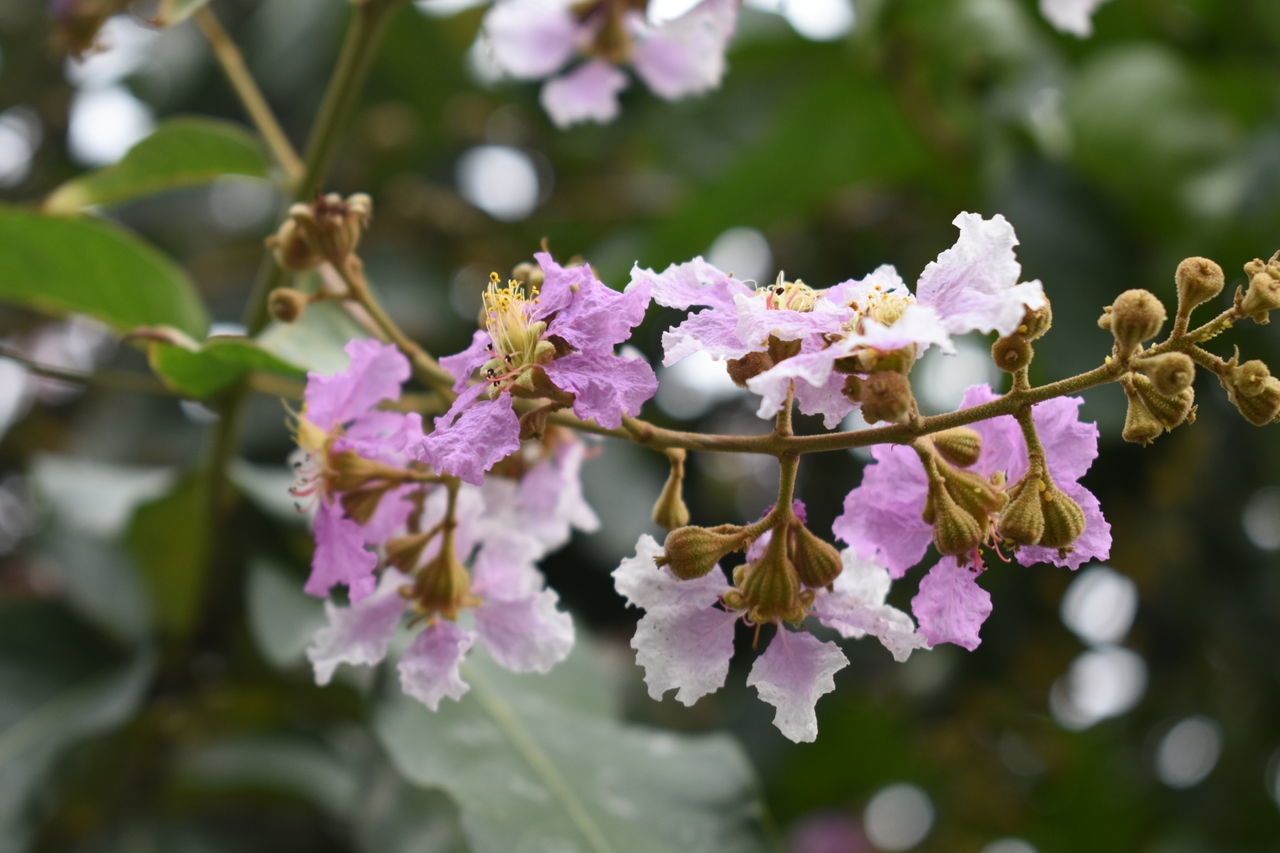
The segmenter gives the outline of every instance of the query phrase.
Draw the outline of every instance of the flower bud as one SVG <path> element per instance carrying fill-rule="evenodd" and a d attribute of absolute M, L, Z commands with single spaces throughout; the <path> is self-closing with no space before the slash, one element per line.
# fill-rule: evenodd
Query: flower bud
<path fill-rule="evenodd" d="M 741 602 L 745 607 L 749 619 L 760 624 L 781 621 L 797 622 L 803 620 L 806 608 L 801 592 L 800 580 L 793 565 L 786 557 L 786 538 L 783 531 L 776 529 L 764 555 L 758 562 L 747 567 L 740 586 Z"/>
<path fill-rule="evenodd" d="M 741 532 L 719 533 L 707 528 L 696 526 L 683 526 L 673 530 L 668 534 L 664 543 L 664 553 L 657 561 L 659 565 L 668 565 L 673 574 L 682 579 L 687 580 L 707 575 L 725 555 L 742 547 L 746 540 Z"/>
<path fill-rule="evenodd" d="M 981 523 L 991 515 L 1004 507 L 1008 499 L 1002 488 L 997 488 L 992 483 L 975 472 L 960 470 L 945 464 L 938 464 L 938 470 L 943 478 L 946 489 L 957 504 Z"/>
<path fill-rule="evenodd" d="M 924 519 L 933 526 L 933 540 L 939 552 L 945 555 L 965 555 L 977 549 L 984 536 L 984 529 L 977 519 L 955 501 L 939 479 L 930 483 L 926 502 Z"/>
<path fill-rule="evenodd" d="M 1139 359 L 1133 366 L 1149 378 L 1157 393 L 1166 396 L 1176 396 L 1191 386 L 1195 377 L 1194 363 L 1188 355 L 1178 352 L 1171 352 Z"/>
<path fill-rule="evenodd" d="M 1116 341 L 1118 354 L 1124 361 L 1143 342 L 1157 336 L 1167 316 L 1164 306 L 1154 294 L 1142 289 L 1131 289 L 1120 294 L 1111 306 L 1107 307 L 1099 321 L 1099 326 L 1111 330 Z"/>
<path fill-rule="evenodd" d="M 1225 285 L 1225 275 L 1220 265 L 1209 259 L 1201 257 L 1189 257 L 1180 262 L 1175 273 L 1175 279 L 1179 301 L 1179 313 L 1189 315 L 1194 308 L 1208 301 L 1221 293 Z"/>
<path fill-rule="evenodd" d="M 432 532 L 428 532 L 390 538 L 386 544 L 386 554 L 387 564 L 395 567 L 408 574 L 412 574 L 419 564 L 426 546 L 436 534 Z"/>
<path fill-rule="evenodd" d="M 740 387 L 747 388 L 747 381 L 771 368 L 775 364 L 767 352 L 750 352 L 740 358 L 727 360 L 727 372 L 732 381 Z"/>
<path fill-rule="evenodd" d="M 1050 483 L 1049 487 L 1040 493 L 1041 507 L 1044 520 L 1044 532 L 1038 544 L 1043 547 L 1061 549 L 1067 549 L 1076 542 L 1084 531 L 1086 522 L 1083 510 L 1078 503 L 1055 485 Z"/>
<path fill-rule="evenodd" d="M 361 525 L 367 525 L 380 505 L 382 498 L 396 484 L 390 481 L 345 492 L 341 496 L 341 503 L 347 516 Z"/>
<path fill-rule="evenodd" d="M 1041 491 L 1043 484 L 1039 472 L 1033 469 L 1016 484 L 1011 491 L 1011 498 L 1000 519 L 997 530 L 1000 536 L 1019 545 L 1032 546 L 1039 543 L 1045 532 L 1045 518 L 1042 510 Z"/>
<path fill-rule="evenodd" d="M 977 431 L 967 427 L 958 427 L 939 432 L 933 435 L 932 440 L 934 446 L 942 457 L 949 463 L 962 468 L 966 468 L 976 463 L 981 453 L 982 445 L 981 436 Z"/>
<path fill-rule="evenodd" d="M 1231 369 L 1222 380 L 1230 400 L 1250 423 L 1260 426 L 1270 423 L 1280 415 L 1280 381 L 1273 377 L 1265 363 L 1258 360 L 1250 360 Z"/>
<path fill-rule="evenodd" d="M 1174 395 L 1167 395 L 1160 393 L 1151 380 L 1140 374 L 1132 374 L 1124 381 L 1132 387 L 1150 413 L 1166 430 L 1170 430 L 1193 418 L 1194 408 L 1194 389 L 1188 387 Z"/>
<path fill-rule="evenodd" d="M 1252 276 L 1246 293 L 1240 306 L 1241 311 L 1259 324 L 1269 324 L 1269 312 L 1280 306 L 1280 281 L 1267 270 Z"/>
<path fill-rule="evenodd" d="M 427 616 L 438 614 L 455 621 L 461 609 L 478 606 L 481 599 L 471 594 L 471 579 L 468 572 L 456 555 L 452 531 L 446 530 L 440 551 L 435 557 L 419 570 L 412 585 L 400 588 L 401 595 L 412 600 L 413 607 L 419 613 Z"/>
<path fill-rule="evenodd" d="M 355 252 L 372 213 L 372 203 L 368 194 L 358 193 L 344 199 L 336 193 L 329 193 L 308 204 L 296 203 L 289 210 L 290 221 L 295 223 L 296 230 L 286 235 L 286 222 L 277 234 L 280 249 L 277 254 L 282 265 L 292 269 L 281 255 L 290 250 L 309 262 L 315 257 L 340 265 Z M 301 255 L 301 250 L 284 243 L 285 236 L 292 238 L 296 235 L 308 244 L 312 254 L 308 256 Z"/>
<path fill-rule="evenodd" d="M 892 422 L 905 422 L 913 411 L 914 399 L 909 379 L 901 373 L 885 371 L 873 374 L 861 383 L 860 396 L 863 416 L 870 425 L 882 420 Z"/>
<path fill-rule="evenodd" d="M 298 222 L 291 218 L 283 222 L 275 234 L 267 238 L 266 243 L 272 250 L 277 263 L 284 269 L 296 272 L 304 272 L 314 269 L 322 263 L 324 259 L 304 233 Z"/>
<path fill-rule="evenodd" d="M 278 321 L 284 323 L 292 323 L 298 321 L 309 302 L 307 295 L 296 289 L 287 287 L 279 287 L 271 291 L 268 297 L 268 309 L 271 316 Z"/>
<path fill-rule="evenodd" d="M 1027 308 L 1022 321 L 1015 333 L 1029 341 L 1036 340 L 1044 335 L 1052 326 L 1052 314 L 1051 303 L 1046 299 L 1044 304 L 1037 308 Z"/>
<path fill-rule="evenodd" d="M 522 262 L 513 269 L 511 278 L 521 284 L 524 288 L 526 293 L 536 292 L 542 285 L 545 280 L 545 274 L 540 265 L 528 262 Z"/>
<path fill-rule="evenodd" d="M 652 521 L 668 530 L 673 530 L 689 525 L 690 512 L 683 498 L 684 466 L 685 451 L 680 449 L 670 451 L 670 472 L 663 489 L 653 508 Z"/>
<path fill-rule="evenodd" d="M 797 576 L 805 586 L 815 589 L 830 586 L 842 572 L 843 565 L 839 552 L 834 546 L 818 537 L 801 524 L 794 527 L 793 540 L 793 563 Z"/>
<path fill-rule="evenodd" d="M 1012 373 L 1028 366 L 1031 362 L 1034 354 L 1033 347 L 1025 337 L 1017 334 L 998 338 L 992 346 L 991 353 L 995 364 L 1002 370 Z"/>
<path fill-rule="evenodd" d="M 1133 388 L 1127 383 L 1122 384 L 1129 402 L 1122 437 L 1126 441 L 1147 446 L 1164 433 L 1164 428 L 1146 406 Z"/>

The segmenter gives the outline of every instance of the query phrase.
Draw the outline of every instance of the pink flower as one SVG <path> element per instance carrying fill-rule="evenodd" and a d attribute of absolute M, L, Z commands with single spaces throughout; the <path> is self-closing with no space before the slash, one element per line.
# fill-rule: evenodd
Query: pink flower
<path fill-rule="evenodd" d="M 715 89 L 724 73 L 724 55 L 737 20 L 739 0 L 702 0 L 680 16 L 659 24 L 650 23 L 642 13 L 614 0 L 597 0 L 584 4 L 566 0 L 499 0 L 485 17 L 484 30 L 496 63 L 510 76 L 525 79 L 542 79 L 553 75 L 579 55 L 594 57 L 546 83 L 540 99 L 555 123 L 561 128 L 584 120 L 611 121 L 619 112 L 618 97 L 628 80 L 614 65 L 629 62 L 652 91 L 670 101 Z"/>
<path fill-rule="evenodd" d="M 643 318 L 650 297 L 647 288 L 630 288 L 625 294 L 614 291 L 595 278 L 589 266 L 562 268 L 545 252 L 536 256 L 546 277 L 540 292 L 530 292 L 513 281 L 501 289 L 494 280 L 485 295 L 486 329 L 477 331 L 468 349 L 440 361 L 456 377 L 460 395 L 421 445 L 421 457 L 437 469 L 477 485 L 494 464 L 520 449 L 520 426 L 512 396 L 564 399 L 580 418 L 592 420 L 607 428 L 620 427 L 623 415 L 635 415 L 656 390 L 657 379 L 646 362 L 614 355 L 614 347 L 626 340 Z M 467 387 L 476 370 L 481 372 L 481 382 Z"/>

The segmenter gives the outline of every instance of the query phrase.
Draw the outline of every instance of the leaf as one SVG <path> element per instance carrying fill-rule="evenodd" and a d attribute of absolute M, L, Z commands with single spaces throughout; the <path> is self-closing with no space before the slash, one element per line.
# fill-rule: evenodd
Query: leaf
<path fill-rule="evenodd" d="M 202 337 L 208 325 L 205 309 L 192 283 L 180 268 L 134 235 L 113 224 L 90 218 L 65 218 L 45 216 L 0 205 L 0 298 L 57 316 L 73 311 L 93 316 L 124 332 L 144 325 L 171 325 L 193 336 Z"/>
<path fill-rule="evenodd" d="M 442 788 L 458 802 L 464 831 L 474 851 L 548 850 L 638 853 L 649 851 L 754 851 L 768 849 L 757 824 L 759 810 L 752 771 L 737 745 L 724 735 L 685 736 L 624 724 L 578 702 L 575 697 L 600 693 L 598 675 L 568 691 L 564 676 L 516 676 L 475 653 L 463 669 L 471 690 L 458 702 L 444 702 L 436 713 L 397 691 L 377 712 L 375 724 L 379 737 L 404 776 L 419 785 Z"/>
<path fill-rule="evenodd" d="M 298 320 L 292 323 L 273 322 L 257 337 L 261 347 L 286 361 L 323 374 L 330 375 L 346 368 L 350 360 L 344 350 L 346 343 L 353 339 L 370 337 L 370 333 L 362 328 L 337 304 L 326 301 L 309 305 Z"/>
<path fill-rule="evenodd" d="M 259 649 L 270 663 L 279 668 L 294 667 L 304 660 L 304 652 L 313 634 L 327 624 L 322 603 L 304 592 L 302 580 L 294 578 L 268 558 L 256 557 L 249 562 L 248 603 L 250 629 Z"/>
<path fill-rule="evenodd" d="M 171 492 L 138 508 L 125 535 L 126 546 L 137 560 L 141 577 L 148 592 L 157 624 L 166 631 L 177 636 L 183 636 L 192 628 L 205 584 L 211 544 L 211 515 L 207 475 L 194 471 L 181 480 Z"/>
<path fill-rule="evenodd" d="M 209 0 L 162 0 L 157 14 L 152 23 L 161 27 L 171 27 L 183 21 L 209 2 Z"/>
<path fill-rule="evenodd" d="M 199 344 L 177 341 L 170 343 L 155 341 L 148 346 L 149 360 L 154 371 L 171 387 L 197 398 L 207 397 L 239 381 L 251 370 L 263 371 L 293 378 L 305 378 L 305 370 L 264 349 L 254 339 L 232 335 L 216 335 Z"/>
<path fill-rule="evenodd" d="M 180 118 L 167 121 L 128 151 L 120 162 L 64 183 L 47 198 L 43 206 L 45 212 L 55 214 L 75 213 L 90 205 L 109 205 L 169 189 L 202 185 L 228 175 L 267 179 L 269 166 L 260 145 L 249 133 L 232 123 L 203 118 Z"/>

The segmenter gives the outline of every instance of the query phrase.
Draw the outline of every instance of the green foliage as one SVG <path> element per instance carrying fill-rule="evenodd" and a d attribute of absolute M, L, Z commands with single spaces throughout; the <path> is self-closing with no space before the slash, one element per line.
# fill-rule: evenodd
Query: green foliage
<path fill-rule="evenodd" d="M 73 312 L 88 314 L 124 332 L 143 325 L 171 325 L 191 335 L 202 336 L 208 322 L 205 310 L 192 283 L 180 268 L 135 236 L 114 224 L 90 218 L 61 218 L 40 215 L 0 205 L 0 298 L 55 315 Z"/>
<path fill-rule="evenodd" d="M 203 185 L 228 176 L 265 179 L 268 175 L 268 164 L 260 144 L 238 125 L 204 118 L 187 117 L 168 120 L 128 151 L 120 162 L 64 183 L 47 198 L 43 206 L 45 213 L 58 214 L 73 213 L 94 205 L 111 205 L 170 189 Z"/>
<path fill-rule="evenodd" d="M 306 374 L 304 370 L 264 349 L 254 340 L 240 336 L 213 336 L 200 345 L 177 340 L 173 343 L 154 341 L 148 345 L 148 354 L 152 368 L 168 385 L 193 397 L 200 398 L 207 397 L 240 381 L 250 371 L 257 370 L 293 378 L 301 378 Z"/>
<path fill-rule="evenodd" d="M 143 583 L 149 595 L 156 622 L 167 633 L 181 638 L 191 630 L 199 613 L 210 559 L 212 513 L 209 503 L 210 491 L 207 473 L 193 472 L 182 479 L 165 495 L 138 507 L 125 534 L 125 543 L 136 560 Z"/>

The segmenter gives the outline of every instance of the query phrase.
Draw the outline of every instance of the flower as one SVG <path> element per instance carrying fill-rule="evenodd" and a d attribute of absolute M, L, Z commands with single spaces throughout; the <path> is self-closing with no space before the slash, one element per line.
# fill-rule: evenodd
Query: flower
<path fill-rule="evenodd" d="M 729 584 L 718 566 L 704 576 L 682 581 L 666 565 L 659 565 L 663 548 L 647 533 L 638 539 L 635 556 L 623 560 L 613 574 L 617 590 L 632 605 L 645 610 L 631 642 L 652 698 L 659 700 L 671 689 L 679 702 L 688 705 L 723 686 L 734 650 L 734 627 L 738 620 L 748 618 L 748 610 L 733 606 L 749 583 L 738 581 L 760 564 L 752 563 L 734 574 L 740 590 Z M 833 675 L 848 663 L 836 643 L 820 640 L 807 632 L 791 630 L 775 618 L 776 632 L 753 666 L 747 680 L 765 702 L 776 707 L 775 726 L 789 739 L 799 742 L 813 741 L 817 736 L 816 701 L 834 688 Z M 846 550 L 841 556 L 843 569 L 829 589 L 810 590 L 808 610 L 822 623 L 848 638 L 875 635 L 899 661 L 926 644 L 909 616 L 883 603 L 890 583 L 887 570 Z M 757 561 L 768 546 L 755 551 Z"/>
<path fill-rule="evenodd" d="M 560 128 L 586 120 L 609 122 L 619 113 L 618 95 L 628 84 L 627 77 L 616 67 L 627 62 L 654 93 L 670 101 L 715 89 L 724 73 L 724 54 L 736 24 L 739 0 L 702 0 L 676 18 L 657 24 L 645 18 L 644 3 L 633 0 L 499 0 L 485 17 L 484 32 L 496 62 L 510 76 L 525 79 L 541 79 L 554 75 L 581 53 L 585 62 L 544 84 L 540 100 L 552 119 Z"/>
<path fill-rule="evenodd" d="M 345 348 L 352 361 L 347 369 L 331 376 L 309 373 L 302 411 L 294 417 L 294 430 L 300 453 L 293 464 L 297 478 L 292 494 L 317 503 L 314 524 L 316 547 L 306 589 L 311 595 L 327 596 L 334 585 L 346 584 L 353 602 L 374 592 L 377 557 L 365 546 L 380 544 L 412 509 L 403 499 L 407 485 L 416 479 L 410 452 L 423 441 L 421 417 L 417 414 L 381 411 L 374 407 L 383 400 L 397 400 L 410 371 L 408 360 L 394 347 L 371 340 L 352 340 Z"/>
<path fill-rule="evenodd" d="M 485 328 L 476 332 L 469 348 L 440 361 L 455 377 L 460 395 L 420 446 L 421 458 L 440 471 L 478 485 L 486 471 L 519 449 L 521 428 L 512 396 L 546 400 L 556 407 L 571 405 L 576 415 L 610 429 L 620 427 L 624 415 L 635 415 L 657 389 L 657 378 L 644 360 L 619 357 L 612 351 L 643 318 L 650 296 L 644 287 L 617 293 L 595 278 L 589 266 L 562 268 L 546 253 L 536 255 L 546 279 L 539 290 L 512 280 L 500 288 L 495 274 L 485 295 Z M 478 369 L 482 381 L 468 384 Z"/>
<path fill-rule="evenodd" d="M 1059 30 L 1084 38 L 1089 36 L 1093 33 L 1092 17 L 1096 10 L 1107 0 L 1040 0 L 1040 12 Z"/>

